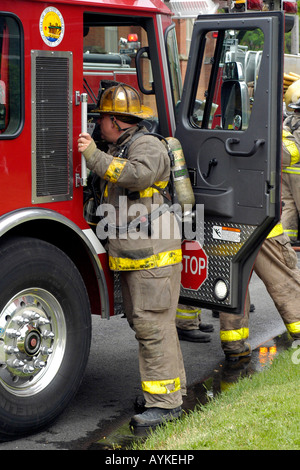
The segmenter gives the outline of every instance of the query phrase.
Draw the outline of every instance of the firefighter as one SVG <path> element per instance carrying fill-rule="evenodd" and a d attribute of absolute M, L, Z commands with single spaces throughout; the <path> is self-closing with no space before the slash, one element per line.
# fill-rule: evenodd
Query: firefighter
<path fill-rule="evenodd" d="M 293 113 L 288 115 L 284 121 L 283 126 L 283 141 L 290 153 L 290 164 L 283 168 L 282 173 L 282 198 L 283 202 L 282 217 L 282 222 L 284 231 L 288 236 L 292 243 L 298 241 L 298 223 L 300 211 L 300 165 L 299 161 L 300 138 L 300 80 L 296 80 L 287 90 L 285 96 L 285 102 L 287 111 L 293 111 Z M 290 139 L 291 133 L 294 138 L 292 142 Z"/>
<path fill-rule="evenodd" d="M 139 346 L 139 365 L 146 410 L 132 417 L 130 425 L 135 428 L 144 427 L 152 427 L 181 416 L 182 396 L 186 394 L 186 378 L 180 346 L 176 330 L 175 319 L 180 287 L 181 267 L 181 242 L 179 230 L 173 214 L 167 211 L 152 221 L 152 234 L 143 230 L 132 233 L 124 232 L 121 209 L 121 198 L 125 199 L 128 209 L 125 219 L 125 227 L 129 227 L 132 220 L 127 215 L 137 206 L 145 219 L 152 209 L 152 204 L 158 206 L 164 202 L 160 189 L 166 187 L 169 180 L 170 170 L 170 162 L 166 147 L 158 138 L 148 135 L 140 135 L 137 139 L 135 134 L 148 131 L 140 126 L 141 120 L 151 117 L 152 110 L 142 105 L 138 92 L 129 85 L 119 84 L 103 90 L 98 102 L 99 122 L 102 138 L 109 143 L 107 152 L 100 151 L 91 137 L 87 134 L 79 134 L 78 148 L 83 154 L 87 162 L 87 167 L 107 182 L 105 193 L 106 202 L 114 207 L 116 214 L 116 233 L 109 234 L 108 250 L 110 270 L 120 272 L 125 313 L 130 327 L 135 331 Z M 171 227 L 168 239 L 161 236 L 165 225 Z"/>
<path fill-rule="evenodd" d="M 254 265 L 254 270 L 258 276 L 264 283 L 292 339 L 296 340 L 300 340 L 300 312 L 299 308 L 300 296 L 300 272 L 297 266 L 297 256 L 290 243 L 289 239 L 283 230 L 282 224 L 278 223 L 270 233 L 264 242 L 259 252 Z M 245 312 L 236 315 L 220 312 L 220 337 L 223 350 L 227 359 L 232 360 L 240 359 L 241 357 L 251 355 L 251 350 L 250 346 L 246 341 L 249 335 L 249 325 L 248 327 L 250 301 L 248 293 L 245 306 Z"/>
<path fill-rule="evenodd" d="M 201 309 L 197 307 L 188 306 L 179 304 L 177 308 L 176 317 L 176 323 L 177 331 L 179 339 L 192 342 L 208 342 L 212 339 L 208 333 L 214 331 L 213 325 L 207 324 L 202 323 L 201 318 Z"/>
<path fill-rule="evenodd" d="M 254 270 L 263 282 L 285 324 L 288 331 L 293 339 L 297 340 L 300 339 L 300 312 L 299 308 L 300 296 L 300 272 L 297 266 L 297 256 L 291 245 L 289 238 L 284 231 L 281 221 L 272 230 L 262 245 L 255 262 L 254 266 Z M 245 311 L 240 314 L 229 314 L 220 312 L 220 334 L 221 344 L 227 359 L 231 360 L 235 360 L 251 354 L 251 350 L 250 346 L 246 341 L 249 335 L 249 322 L 250 298 L 248 293 L 245 305 Z M 282 158 L 282 163 L 283 169 L 299 161 L 300 156 L 297 147 L 295 135 L 283 129 Z"/>

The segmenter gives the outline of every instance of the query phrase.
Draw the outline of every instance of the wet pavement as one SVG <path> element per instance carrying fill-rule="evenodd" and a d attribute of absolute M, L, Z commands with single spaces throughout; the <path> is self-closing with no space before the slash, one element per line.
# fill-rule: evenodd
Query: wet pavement
<path fill-rule="evenodd" d="M 216 368 L 212 372 L 211 376 L 202 382 L 196 383 L 188 387 L 188 393 L 184 400 L 183 409 L 186 413 L 193 410 L 199 405 L 204 405 L 235 383 L 240 378 L 247 377 L 260 372 L 266 367 L 270 365 L 277 354 L 292 346 L 292 341 L 286 332 L 261 345 L 251 353 L 251 357 L 247 357 L 235 362 L 231 362 L 224 360 L 220 362 Z M 128 419 L 122 424 L 107 435 L 90 445 L 86 450 L 129 450 L 133 443 L 146 439 L 148 430 L 143 430 L 136 434 L 129 426 Z M 135 411 L 142 411 L 142 407 L 137 406 Z"/>

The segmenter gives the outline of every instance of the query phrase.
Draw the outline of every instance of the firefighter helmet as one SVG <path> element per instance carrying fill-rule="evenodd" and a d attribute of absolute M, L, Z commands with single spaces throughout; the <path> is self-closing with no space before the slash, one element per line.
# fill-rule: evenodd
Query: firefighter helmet
<path fill-rule="evenodd" d="M 129 85 L 125 84 L 118 84 L 118 85 L 110 87 L 104 90 L 100 97 L 99 104 L 99 108 L 94 111 L 97 112 L 123 117 L 131 117 L 141 119 L 145 119 L 153 117 L 153 112 L 151 108 L 141 104 L 141 100 L 137 91 Z"/>
<path fill-rule="evenodd" d="M 294 109 L 300 109 L 300 80 L 296 80 L 298 81 L 293 82 L 288 88 L 285 94 L 285 103 L 288 111 L 292 111 Z"/>

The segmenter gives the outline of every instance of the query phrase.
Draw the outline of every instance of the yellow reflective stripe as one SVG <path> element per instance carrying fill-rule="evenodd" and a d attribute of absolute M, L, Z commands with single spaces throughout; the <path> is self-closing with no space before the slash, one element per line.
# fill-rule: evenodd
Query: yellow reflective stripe
<path fill-rule="evenodd" d="M 286 327 L 289 332 L 289 333 L 293 334 L 300 333 L 300 321 L 292 323 L 289 324 L 286 324 Z"/>
<path fill-rule="evenodd" d="M 286 148 L 290 154 L 291 156 L 291 164 L 294 164 L 298 162 L 299 160 L 299 151 L 294 141 L 289 140 L 287 136 L 292 135 L 287 131 L 283 130 L 283 142 Z"/>
<path fill-rule="evenodd" d="M 155 188 L 151 187 L 149 187 L 144 190 L 140 191 L 139 194 L 140 198 L 151 197 L 152 197 L 154 193 L 159 193 L 159 190 Z M 161 181 L 154 183 L 156 186 L 163 189 L 167 186 L 168 182 L 166 181 Z M 104 196 L 107 197 L 108 195 L 107 185 L 105 189 Z M 115 182 L 118 180 L 113 181 L 113 180 L 111 177 L 110 180 L 111 182 Z M 110 169 L 108 169 L 105 175 L 107 175 L 107 174 L 109 170 Z M 105 179 L 109 179 L 108 177 L 104 176 Z M 109 168 L 112 166 L 110 164 L 110 166 Z"/>
<path fill-rule="evenodd" d="M 179 263 L 182 261 L 182 253 L 180 248 L 176 250 L 168 251 L 152 255 L 150 257 L 142 259 L 136 259 L 115 257 L 109 256 L 109 266 L 111 270 L 119 271 L 136 270 L 150 269 Z"/>
<path fill-rule="evenodd" d="M 185 309 L 177 308 L 176 313 L 176 318 L 180 319 L 191 320 L 197 319 L 199 314 L 201 313 L 201 309 Z"/>
<path fill-rule="evenodd" d="M 124 159 L 118 157 L 114 157 L 106 172 L 103 178 L 113 183 L 117 182 L 122 172 L 127 161 L 128 160 Z"/>
<path fill-rule="evenodd" d="M 220 337 L 221 341 L 237 341 L 248 338 L 249 334 L 249 328 L 239 328 L 241 329 L 225 331 L 223 330 L 220 331 Z"/>
<path fill-rule="evenodd" d="M 151 187 L 146 188 L 146 189 L 139 192 L 140 196 L 140 198 L 148 197 L 152 197 L 154 193 L 159 193 L 159 190 L 155 188 Z M 160 181 L 153 184 L 156 186 L 163 189 L 167 186 L 168 182 L 164 181 Z"/>
<path fill-rule="evenodd" d="M 288 237 L 293 238 L 297 238 L 298 236 L 298 230 L 297 230 L 288 229 L 284 230 L 284 232 Z"/>
<path fill-rule="evenodd" d="M 275 225 L 275 226 L 268 235 L 267 238 L 272 238 L 277 236 L 283 234 L 283 227 L 281 223 L 279 223 Z"/>
<path fill-rule="evenodd" d="M 300 167 L 298 166 L 292 166 L 294 167 L 288 166 L 290 167 L 286 167 L 282 169 L 282 171 L 283 173 L 294 174 L 300 175 Z"/>
<path fill-rule="evenodd" d="M 143 381 L 142 384 L 142 390 L 151 394 L 166 394 L 173 393 L 180 390 L 181 388 L 180 383 L 180 379 L 178 376 L 177 378 L 168 380 L 150 381 Z M 172 386 L 173 384 L 173 387 L 167 387 L 171 385 Z"/>

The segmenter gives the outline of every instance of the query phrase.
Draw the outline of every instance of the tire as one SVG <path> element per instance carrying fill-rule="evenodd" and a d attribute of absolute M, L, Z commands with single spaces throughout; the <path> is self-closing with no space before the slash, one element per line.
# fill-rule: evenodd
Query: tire
<path fill-rule="evenodd" d="M 82 380 L 89 354 L 91 338 L 91 316 L 89 302 L 85 286 L 78 270 L 71 260 L 60 250 L 51 244 L 34 238 L 18 237 L 7 241 L 0 246 L 0 440 L 14 439 L 38 431 L 49 425 L 59 416 L 74 396 Z"/>

